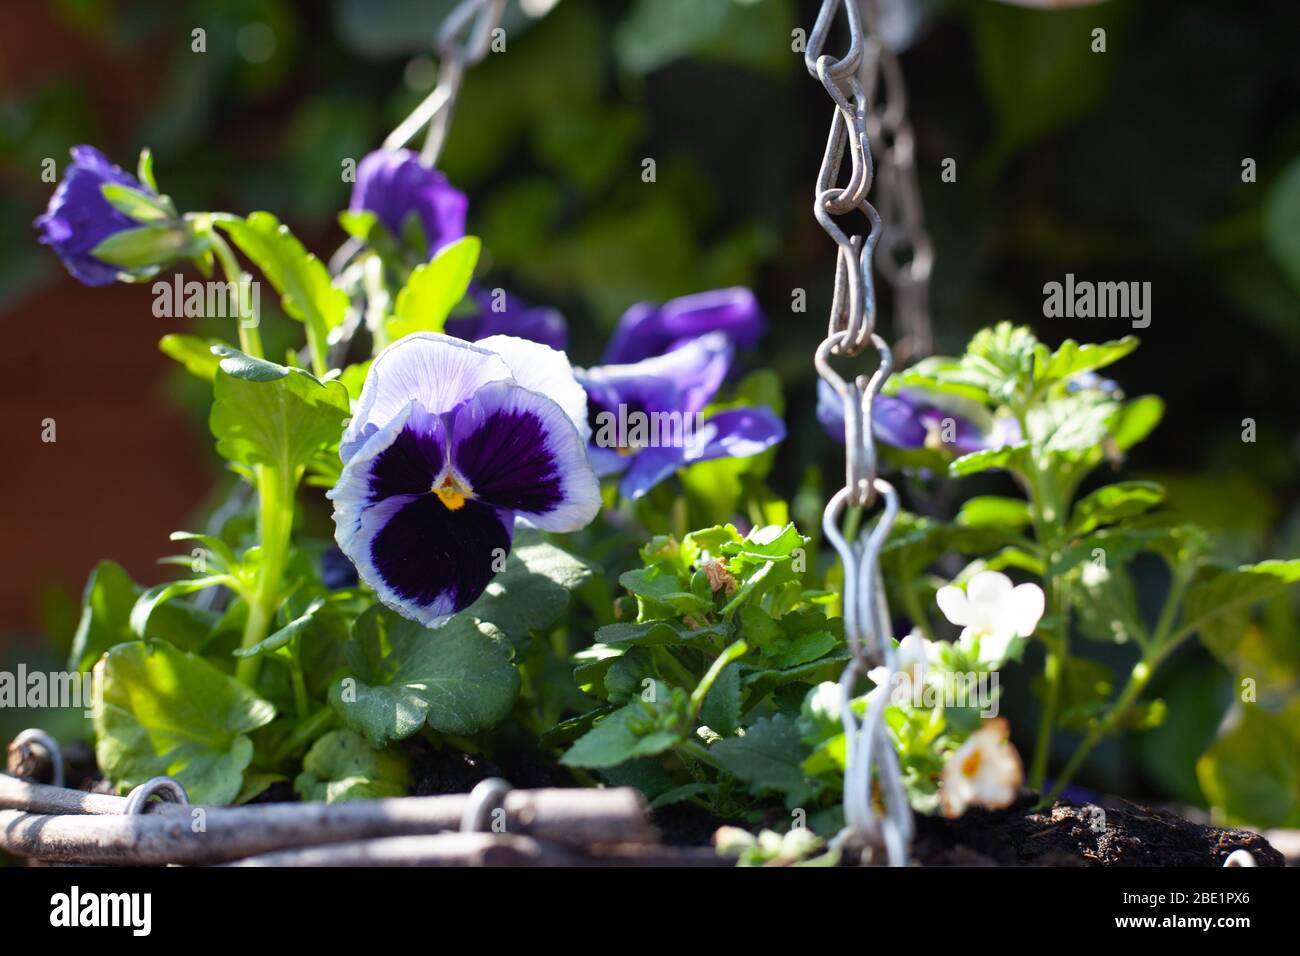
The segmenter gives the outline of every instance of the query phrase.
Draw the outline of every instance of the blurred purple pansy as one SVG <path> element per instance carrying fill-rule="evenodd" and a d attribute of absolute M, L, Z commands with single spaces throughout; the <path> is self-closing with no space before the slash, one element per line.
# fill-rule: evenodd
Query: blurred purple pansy
<path fill-rule="evenodd" d="M 468 341 L 477 341 L 495 335 L 508 335 L 541 343 L 560 351 L 567 349 L 567 325 L 564 318 L 557 310 L 542 306 L 529 306 L 513 295 L 502 289 L 492 289 L 476 286 L 471 288 L 467 298 L 476 311 L 468 315 L 449 318 L 445 326 L 446 333 Z"/>
<path fill-rule="evenodd" d="M 621 317 L 608 345 L 604 359 L 605 364 L 626 364 L 666 353 L 688 341 L 710 332 L 721 332 L 737 347 L 749 347 L 757 342 L 765 329 L 765 320 L 752 292 L 748 288 L 734 287 L 680 297 L 659 305 L 643 303 L 632 306 Z"/>
<path fill-rule="evenodd" d="M 39 242 L 52 246 L 73 276 L 86 285 L 103 286 L 114 282 L 122 269 L 94 257 L 90 252 L 104 240 L 121 231 L 138 227 L 139 223 L 115 208 L 103 195 L 102 188 L 105 184 L 117 184 L 152 195 L 151 191 L 135 178 L 110 162 L 104 154 L 92 146 L 78 145 L 70 150 L 73 160 L 49 202 L 46 212 L 35 220 L 34 225 L 40 232 Z"/>
<path fill-rule="evenodd" d="M 440 248 L 464 236 L 468 198 L 451 185 L 443 174 L 422 164 L 417 154 L 407 149 L 391 150 L 381 149 L 368 154 L 359 164 L 349 207 L 352 212 L 373 211 L 382 225 L 400 242 L 406 221 L 411 214 L 416 214 L 429 242 L 428 256 L 432 257 Z"/>
<path fill-rule="evenodd" d="M 578 379 L 586 390 L 592 439 L 588 451 L 594 469 L 601 476 L 624 472 L 619 489 L 624 498 L 637 499 L 681 468 L 697 462 L 725 457 L 742 458 L 756 455 L 784 439 L 785 425 L 769 408 L 759 406 L 723 410 L 704 420 L 701 414 L 722 383 L 731 365 L 733 346 L 724 333 L 714 332 L 687 342 L 665 354 L 629 364 L 606 365 L 577 372 Z"/>
<path fill-rule="evenodd" d="M 586 455 L 587 402 L 564 355 L 544 345 L 501 335 L 472 344 L 441 334 L 415 333 L 392 344 L 373 361 L 339 450 L 345 467 L 331 492 L 338 545 L 385 605 L 429 627 L 472 604 L 495 575 L 510 550 L 516 518 L 545 531 L 573 531 L 591 522 L 600 507 L 599 487 Z"/>
<path fill-rule="evenodd" d="M 1019 428 L 1013 419 L 993 417 L 986 409 L 974 403 L 910 389 L 900 389 L 896 395 L 877 395 L 872 402 L 872 430 L 875 440 L 892 447 L 903 449 L 951 450 L 960 455 L 1011 444 L 1019 440 Z M 844 443 L 845 425 L 842 401 L 829 382 L 818 380 L 817 417 L 828 434 L 839 442 Z"/>

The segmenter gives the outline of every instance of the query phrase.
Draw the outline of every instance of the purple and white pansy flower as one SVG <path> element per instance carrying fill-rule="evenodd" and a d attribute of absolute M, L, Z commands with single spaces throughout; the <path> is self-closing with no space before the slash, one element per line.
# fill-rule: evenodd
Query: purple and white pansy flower
<path fill-rule="evenodd" d="M 587 391 L 591 440 L 588 451 L 595 472 L 602 476 L 621 473 L 620 492 L 626 499 L 637 499 L 681 468 L 698 462 L 725 457 L 744 458 L 761 453 L 784 439 L 786 432 L 783 422 L 771 409 L 761 406 L 726 409 L 704 418 L 702 412 L 715 395 L 731 367 L 733 344 L 723 332 L 715 332 L 685 342 L 667 353 L 628 364 L 613 364 L 577 371 L 578 380 Z"/>
<path fill-rule="evenodd" d="M 598 484 L 586 455 L 587 401 L 564 354 L 538 343 L 500 335 L 473 344 L 445 335 L 416 332 L 383 349 L 372 364 L 339 448 L 344 465 L 338 484 L 327 494 L 333 501 L 337 543 L 382 602 L 408 618 L 433 627 L 474 602 L 504 563 L 517 519 L 546 531 L 569 532 L 589 524 L 601 506 Z"/>

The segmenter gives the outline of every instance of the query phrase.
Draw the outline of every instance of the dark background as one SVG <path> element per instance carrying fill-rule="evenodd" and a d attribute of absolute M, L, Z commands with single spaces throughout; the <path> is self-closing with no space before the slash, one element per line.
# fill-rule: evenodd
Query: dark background
<path fill-rule="evenodd" d="M 1137 353 L 1109 371 L 1131 395 L 1156 392 L 1169 402 L 1164 424 L 1124 467 L 1125 475 L 1166 481 L 1171 502 L 1214 530 L 1227 560 L 1300 554 L 1300 369 L 1300 5 L 1286 0 L 1123 0 L 1051 14 L 984 0 L 932 2 L 916 42 L 903 54 L 927 216 L 938 254 L 931 301 L 939 351 L 957 352 L 976 329 L 1004 318 L 1028 324 L 1046 341 L 1114 339 L 1130 331 L 1124 319 L 1044 319 L 1042 285 L 1073 272 L 1079 279 L 1152 282 L 1153 320 Z M 38 175 L 46 157 L 64 165 L 70 145 L 93 142 L 128 169 L 143 144 L 154 149 L 157 179 L 181 209 L 274 210 L 322 257 L 342 240 L 333 218 L 349 197 L 340 164 L 373 149 L 433 83 L 432 36 L 449 0 L 232 0 L 220 3 L 5 0 L 0 49 L 0 449 L 0 557 L 0 659 L 58 653 L 75 627 L 77 593 L 96 560 L 112 556 L 145 584 L 162 579 L 169 530 L 192 526 L 225 485 L 205 433 L 206 395 L 155 349 L 166 331 L 195 331 L 192 321 L 154 319 L 148 287 L 81 288 L 30 228 L 53 188 Z M 778 458 L 773 483 L 790 495 L 817 469 L 833 478 L 842 455 L 814 426 L 812 351 L 824 332 L 834 248 L 811 217 L 811 197 L 831 108 L 791 45 L 791 29 L 811 26 L 817 4 L 792 0 L 565 0 L 532 22 L 511 3 L 505 54 L 492 54 L 467 77 L 442 167 L 471 196 L 470 231 L 484 237 L 489 274 L 530 300 L 558 306 L 569 318 L 575 363 L 595 362 L 616 319 L 627 305 L 736 283 L 754 287 L 773 324 L 756 362 L 775 366 L 786 385 L 791 433 Z M 1194 648 L 1176 657 L 1158 686 L 1179 719 L 1093 761 L 1094 784 L 1199 802 L 1192 763 L 1213 735 L 1231 691 L 1229 675 Z M 808 290 L 808 313 L 790 313 L 793 289 Z M 957 183 L 939 181 L 943 158 L 957 159 Z M 58 442 L 41 443 L 41 420 L 56 419 Z M 657 183 L 641 182 L 643 158 L 657 159 Z M 1241 442 L 1242 419 L 1257 420 L 1258 441 Z M 1243 159 L 1256 159 L 1258 182 L 1242 183 Z M 1090 51 L 1095 27 L 1107 30 L 1107 52 Z M 191 52 L 193 29 L 206 30 L 207 53 Z"/>

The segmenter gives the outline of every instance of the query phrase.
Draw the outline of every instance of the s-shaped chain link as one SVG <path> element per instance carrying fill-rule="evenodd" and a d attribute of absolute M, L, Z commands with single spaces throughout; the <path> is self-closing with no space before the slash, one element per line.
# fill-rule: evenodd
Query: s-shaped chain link
<path fill-rule="evenodd" d="M 844 627 L 852 655 L 840 681 L 842 719 L 848 743 L 844 789 L 845 839 L 863 841 L 884 853 L 890 865 L 906 865 L 914 824 L 897 761 L 883 722 L 886 693 L 872 695 L 861 723 L 850 706 L 859 678 L 880 665 L 889 672 L 879 686 L 888 687 L 897 664 L 880 562 L 880 553 L 897 517 L 900 502 L 894 486 L 879 476 L 871 429 L 872 404 L 893 369 L 893 350 L 876 330 L 877 308 L 872 261 L 878 242 L 891 256 L 890 268 L 881 268 L 894 287 L 899 328 L 909 331 L 908 353 L 915 354 L 919 340 L 928 338 L 928 317 L 921 337 L 914 316 L 926 314 L 924 297 L 932 255 L 921 222 L 910 131 L 897 61 L 883 46 L 875 30 L 875 0 L 824 0 L 805 48 L 805 66 L 822 84 L 834 103 L 829 135 L 814 193 L 814 215 L 839 249 L 828 332 L 815 354 L 815 367 L 844 403 L 846 474 L 844 487 L 830 498 L 823 515 L 823 529 L 844 563 Z M 832 356 L 853 358 L 869 346 L 880 356 L 875 372 L 846 381 L 830 365 Z M 848 511 L 869 509 L 883 501 L 880 517 L 868 533 L 849 541 L 842 529 Z M 881 155 L 879 195 L 892 220 L 889 228 L 867 197 L 876 175 L 871 149 L 873 139 L 892 140 Z M 841 15 L 847 27 L 849 49 L 840 59 L 823 52 L 832 26 Z M 833 218 L 857 211 L 866 218 L 867 234 L 848 236 Z M 872 109 L 873 96 L 882 84 L 887 105 L 880 113 Z M 851 164 L 846 184 L 839 185 L 845 155 Z M 896 257 L 906 244 L 912 250 L 906 267 Z M 903 221 L 901 235 L 893 224 L 894 215 Z M 881 813 L 872 787 L 877 782 Z"/>

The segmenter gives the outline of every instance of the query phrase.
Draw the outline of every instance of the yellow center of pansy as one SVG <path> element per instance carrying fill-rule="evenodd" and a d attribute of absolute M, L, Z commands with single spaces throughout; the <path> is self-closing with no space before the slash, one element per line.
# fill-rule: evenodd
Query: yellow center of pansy
<path fill-rule="evenodd" d="M 431 490 L 436 494 L 447 509 L 451 511 L 456 511 L 463 507 L 467 497 L 473 496 L 472 490 L 458 481 L 449 474 L 440 485 L 434 486 Z"/>
<path fill-rule="evenodd" d="M 963 775 L 969 778 L 973 778 L 978 771 L 982 761 L 982 752 L 977 748 L 964 760 L 960 768 Z"/>

